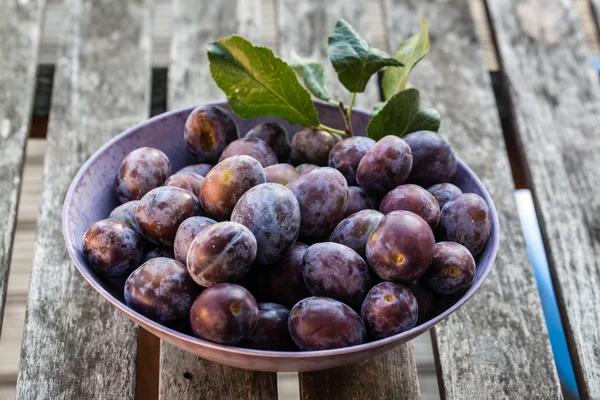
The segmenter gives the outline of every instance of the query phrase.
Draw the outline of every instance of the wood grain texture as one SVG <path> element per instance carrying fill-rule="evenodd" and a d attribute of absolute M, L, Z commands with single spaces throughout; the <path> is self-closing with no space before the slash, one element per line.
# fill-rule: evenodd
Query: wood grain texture
<path fill-rule="evenodd" d="M 442 116 L 441 134 L 447 138 L 458 154 L 480 177 L 494 200 L 500 219 L 500 247 L 494 268 L 480 292 L 456 313 L 433 329 L 433 334 L 439 372 L 441 397 L 448 399 L 541 399 L 562 398 L 535 281 L 525 246 L 513 197 L 513 185 L 489 75 L 484 68 L 483 61 L 466 0 L 449 2 L 442 0 L 384 0 L 389 49 L 395 49 L 402 40 L 418 31 L 419 15 L 423 14 L 429 25 L 432 51 L 416 68 L 408 82 L 420 89 L 424 103 L 437 108 Z M 504 9 L 502 14 L 513 12 Z"/>
<path fill-rule="evenodd" d="M 350 94 L 339 82 L 327 56 L 328 36 L 338 19 L 343 18 L 350 22 L 368 41 L 370 37 L 366 6 L 364 2 L 356 0 L 339 0 L 329 1 L 311 0 L 300 2 L 293 0 L 276 0 L 279 54 L 287 59 L 293 49 L 303 57 L 309 57 L 322 62 L 326 67 L 329 93 L 333 98 L 341 100 L 347 104 Z M 329 370 L 300 374 L 301 396 L 305 399 L 339 399 L 352 398 L 356 399 L 370 397 L 368 393 L 378 393 L 372 398 L 382 398 L 399 397 L 410 399 L 419 397 L 419 390 L 414 353 L 410 343 L 379 357 L 360 364 Z M 357 95 L 356 106 L 369 110 L 375 102 L 379 101 L 379 92 L 375 75 L 368 84 L 365 93 Z M 380 7 L 379 3 L 373 3 L 371 7 Z"/>
<path fill-rule="evenodd" d="M 224 98 L 224 94 L 216 85 L 211 77 L 206 52 L 206 44 L 213 40 L 239 33 L 256 43 L 261 41 L 261 3 L 250 0 L 235 0 L 217 1 L 175 0 L 172 7 L 173 19 L 171 57 L 168 79 L 168 108 L 173 109 Z M 188 399 L 273 399 L 277 398 L 276 374 L 270 373 L 247 371 L 220 365 L 194 356 L 164 342 L 161 342 L 160 376 L 159 383 L 159 398 L 183 400 Z"/>
<path fill-rule="evenodd" d="M 534 197 L 561 313 L 578 383 L 580 396 L 585 399 L 600 399 L 600 154 L 600 92 L 597 75 L 576 14 L 570 0 L 530 0 L 521 2 L 506 0 L 497 0 L 488 4 L 496 36 L 501 65 L 509 86 L 515 128 L 520 140 L 526 169 Z M 539 26 L 543 16 L 545 26 Z"/>
<path fill-rule="evenodd" d="M 338 81 L 337 76 L 329 60 L 327 52 L 328 46 L 328 37 L 338 19 L 345 19 L 368 41 L 372 38 L 369 29 L 368 11 L 365 2 L 357 0 L 306 0 L 302 1 L 292 0 L 276 0 L 276 20 L 278 43 L 278 54 L 284 59 L 288 60 L 293 50 L 301 56 L 320 61 L 325 66 L 327 86 L 329 94 L 333 99 L 341 101 L 347 106 L 352 94 Z M 370 110 L 375 102 L 379 100 L 379 91 L 375 74 L 368 83 L 365 93 L 357 96 L 355 106 Z M 374 8 L 380 5 L 374 3 Z"/>
<path fill-rule="evenodd" d="M 0 215 L 2 216 L 0 224 L 0 333 L 1 333 L 13 240 L 16 223 L 18 202 L 26 140 L 28 136 L 35 85 L 38 50 L 44 5 L 44 0 L 19 1 L 13 0 L 1 0 L 0 5 L 2 11 L 0 15 L 0 66 L 0 172 Z"/>
<path fill-rule="evenodd" d="M 414 355 L 413 348 L 411 344 L 403 346 L 361 363 L 328 370 L 300 374 L 300 383 L 301 399 L 306 400 L 352 400 L 375 399 L 421 399 L 416 369 L 414 363 Z"/>
<path fill-rule="evenodd" d="M 75 269 L 64 245 L 61 230 L 61 212 L 64 196 L 73 177 L 84 161 L 105 142 L 124 129 L 148 117 L 150 80 L 152 0 L 133 0 L 125 3 L 115 0 L 67 0 L 64 7 L 62 39 L 56 71 L 51 111 L 37 239 L 34 257 L 17 395 L 18 399 L 133 399 L 135 390 L 135 364 L 137 352 L 137 329 L 119 312 L 95 293 Z"/>

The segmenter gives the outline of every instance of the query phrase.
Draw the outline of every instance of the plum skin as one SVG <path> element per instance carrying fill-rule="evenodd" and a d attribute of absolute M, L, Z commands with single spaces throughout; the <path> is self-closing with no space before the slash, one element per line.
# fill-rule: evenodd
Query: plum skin
<path fill-rule="evenodd" d="M 410 290 L 401 284 L 392 282 L 383 282 L 374 286 L 367 295 L 363 303 L 361 310 L 361 315 L 366 326 L 369 336 L 375 339 L 382 339 L 405 331 L 412 328 L 416 325 L 418 317 L 418 304 L 416 298 Z"/>
<path fill-rule="evenodd" d="M 287 187 L 274 183 L 264 183 L 250 189 L 240 198 L 232 212 L 231 221 L 239 223 L 247 227 L 253 234 L 256 239 L 258 248 L 256 258 L 256 262 L 260 264 L 268 264 L 276 262 L 292 248 L 299 234 L 301 221 L 300 206 L 294 194 Z"/>
<path fill-rule="evenodd" d="M 434 254 L 431 266 L 425 274 L 423 278 L 424 282 L 434 291 L 441 294 L 454 294 L 462 291 L 471 286 L 475 276 L 476 264 L 469 250 L 460 244 L 453 242 L 438 242 L 434 247 Z"/>
<path fill-rule="evenodd" d="M 304 173 L 286 185 L 295 195 L 300 206 L 301 214 L 301 222 L 300 235 L 317 237 L 328 235 L 331 231 L 343 217 L 347 209 L 348 191 L 346 180 L 340 172 L 332 168 L 323 167 Z"/>
<path fill-rule="evenodd" d="M 84 255 L 90 266 L 96 270 L 99 274 L 109 278 L 114 278 L 123 276 L 127 274 L 138 266 L 143 256 L 143 242 L 137 233 L 127 225 L 121 221 L 110 219 L 105 219 L 96 222 L 89 227 L 84 234 L 82 242 L 82 250 Z"/>
<path fill-rule="evenodd" d="M 259 311 L 257 303 L 252 294 L 240 285 L 229 283 L 220 283 L 203 291 L 193 303 L 190 314 L 190 325 L 195 336 L 217 343 L 228 345 L 235 345 L 239 343 L 252 332 L 258 321 Z"/>
<path fill-rule="evenodd" d="M 144 254 L 144 256 L 141 262 L 142 264 L 154 258 L 162 257 L 174 259 L 174 255 L 173 250 L 169 248 L 164 248 L 158 247 L 153 249 L 152 249 Z"/>
<path fill-rule="evenodd" d="M 354 308 L 359 307 L 371 285 L 371 279 L 368 266 L 362 258 L 353 250 L 339 243 L 325 242 L 315 244 L 309 247 L 304 256 L 302 267 L 302 274 L 307 287 L 314 296 L 328 297 L 342 302 Z"/>
<path fill-rule="evenodd" d="M 431 193 L 434 197 L 438 203 L 440 210 L 444 207 L 445 204 L 459 195 L 463 192 L 456 186 L 450 183 L 439 183 L 428 188 L 427 191 Z"/>
<path fill-rule="evenodd" d="M 410 146 L 413 157 L 413 167 L 407 181 L 411 183 L 415 183 L 425 187 L 444 182 L 450 182 L 454 176 L 457 168 L 457 159 L 452 149 L 448 143 L 443 137 L 436 133 L 431 131 L 418 131 L 409 134 L 403 137 L 406 143 Z"/>
<path fill-rule="evenodd" d="M 367 194 L 377 196 L 383 196 L 389 191 L 404 183 L 410 172 L 412 167 L 413 161 L 411 150 L 408 144 L 403 140 L 395 136 L 388 135 L 379 140 L 371 149 L 367 151 L 360 161 L 357 168 L 356 177 L 358 184 Z"/>
<path fill-rule="evenodd" d="M 435 300 L 433 291 L 428 287 L 423 284 L 421 280 L 402 282 L 413 294 L 416 299 L 418 306 L 418 315 L 417 324 L 421 324 L 427 321 L 433 317 L 435 312 Z"/>
<path fill-rule="evenodd" d="M 264 168 L 266 178 L 266 182 L 271 183 L 278 183 L 285 186 L 286 185 L 300 175 L 293 166 L 289 164 L 276 164 Z"/>
<path fill-rule="evenodd" d="M 153 189 L 162 185 L 172 173 L 171 164 L 167 156 L 161 151 L 157 149 L 149 147 L 141 147 L 130 152 L 123 160 L 116 176 L 114 186 L 116 195 L 119 201 L 123 203 L 134 200 L 139 200 L 146 194 Z"/>
<path fill-rule="evenodd" d="M 338 135 L 331 133 L 312 127 L 307 127 L 297 133 L 292 137 L 290 159 L 292 164 L 297 165 L 307 163 L 319 166 L 328 166 L 329 154 L 331 150 L 341 139 Z"/>
<path fill-rule="evenodd" d="M 399 281 L 408 281 L 420 278 L 430 266 L 433 256 L 433 251 L 435 240 L 432 230 L 425 220 L 410 211 L 393 211 L 385 216 L 372 232 L 366 246 L 366 255 L 369 265 L 378 276 L 384 280 Z"/>
<path fill-rule="evenodd" d="M 434 196 L 426 190 L 417 185 L 411 184 L 404 184 L 387 193 L 381 201 L 380 210 L 383 214 L 387 214 L 392 211 L 401 210 L 410 211 L 418 215 L 426 221 L 431 226 L 432 230 L 436 228 L 438 224 L 440 215 L 440 208 Z"/>
<path fill-rule="evenodd" d="M 304 351 L 322 350 L 340 348 L 362 344 L 366 339 L 366 331 L 365 326 L 358 314 L 345 304 L 333 299 L 322 297 L 310 297 L 300 301 L 292 308 L 288 322 L 288 327 L 292 339 L 299 348 Z"/>
<path fill-rule="evenodd" d="M 114 219 L 123 222 L 131 228 L 143 238 L 143 232 L 135 219 L 135 215 L 139 200 L 133 200 L 122 204 L 113 209 L 109 215 L 109 219 Z"/>
<path fill-rule="evenodd" d="M 210 287 L 219 283 L 241 279 L 246 273 L 254 262 L 257 251 L 257 242 L 251 231 L 241 224 L 227 221 L 214 224 L 204 229 L 195 237 L 190 246 L 187 255 L 187 266 L 189 274 L 195 282 L 204 287 Z"/>
<path fill-rule="evenodd" d="M 269 145 L 262 140 L 255 138 L 240 138 L 230 143 L 223 151 L 219 159 L 220 162 L 233 156 L 242 155 L 250 156 L 259 161 L 263 168 L 272 165 L 277 164 L 278 161 L 275 153 L 269 146 Z"/>
<path fill-rule="evenodd" d="M 289 308 L 293 307 L 298 301 L 311 296 L 302 276 L 302 262 L 308 246 L 300 242 L 296 242 L 288 253 L 283 256 L 278 262 L 268 265 L 261 266 L 257 268 L 253 283 L 255 295 L 263 301 L 267 301 L 277 303 Z M 250 274 L 254 272 L 252 267 Z"/>
<path fill-rule="evenodd" d="M 471 253 L 475 257 L 482 251 L 486 244 L 491 232 L 491 218 L 489 208 L 485 200 L 476 194 L 470 193 L 465 193 L 456 197 L 445 205 L 441 213 L 439 226 L 437 232 L 440 238 L 444 240 L 456 242 L 466 247 Z"/>
<path fill-rule="evenodd" d="M 329 240 L 346 246 L 357 252 L 362 257 L 366 259 L 365 248 L 370 235 L 375 228 L 383 218 L 383 214 L 375 210 L 362 210 L 342 220 L 335 228 L 330 236 Z"/>
<path fill-rule="evenodd" d="M 172 175 L 165 181 L 164 186 L 168 186 L 177 187 L 188 191 L 194 195 L 194 196 L 199 197 L 200 193 L 200 189 L 202 185 L 204 178 L 203 176 L 190 172 L 179 172 Z"/>
<path fill-rule="evenodd" d="M 216 162 L 227 145 L 235 140 L 239 138 L 238 128 L 236 124 L 226 111 L 219 107 L 211 105 L 204 105 L 196 108 L 191 112 L 186 121 L 184 131 L 184 138 L 189 152 L 197 159 L 201 162 Z"/>
<path fill-rule="evenodd" d="M 206 217 L 199 216 L 195 216 L 187 219 L 180 224 L 175 237 L 173 251 L 173 257 L 178 261 L 184 264 L 187 264 L 187 254 L 194 238 L 201 232 L 208 227 L 216 223 L 216 221 Z"/>
<path fill-rule="evenodd" d="M 172 247 L 178 227 L 184 220 L 201 212 L 201 208 L 198 200 L 193 194 L 186 190 L 175 187 L 168 186 L 164 186 L 152 190 L 141 199 L 136 210 L 136 220 L 143 232 L 145 237 L 154 243 L 159 245 Z"/>
<path fill-rule="evenodd" d="M 370 209 L 379 209 L 379 200 L 373 197 L 366 194 L 362 188 L 354 186 L 348 186 L 348 204 L 345 216 L 346 217 L 360 211 Z"/>
<path fill-rule="evenodd" d="M 189 172 L 194 173 L 203 177 L 205 177 L 208 173 L 213 167 L 213 164 L 201 163 L 199 164 L 195 164 L 184 167 L 178 171 L 176 172 L 179 173 L 184 173 Z"/>
<path fill-rule="evenodd" d="M 254 329 L 245 340 L 241 343 L 241 347 L 264 350 L 279 351 L 293 351 L 296 347 L 290 336 L 288 329 L 288 321 L 290 310 L 278 304 L 272 303 L 258 303 L 258 321 Z"/>
<path fill-rule="evenodd" d="M 329 154 L 329 159 L 328 163 L 329 167 L 338 169 L 344 176 L 346 178 L 349 185 L 356 185 L 356 171 L 360 161 L 366 152 L 372 148 L 377 142 L 371 138 L 356 136 L 347 138 L 337 143 L 331 150 Z"/>
<path fill-rule="evenodd" d="M 190 310 L 194 301 L 202 290 L 190 277 L 185 266 L 181 263 L 170 258 L 158 257 L 145 262 L 130 275 L 126 281 L 124 292 L 125 301 L 128 306 L 147 317 L 164 325 L 171 326 L 178 326 L 186 323 L 189 317 Z"/>
<path fill-rule="evenodd" d="M 319 168 L 319 166 L 312 164 L 308 163 L 304 163 L 297 166 L 296 165 L 296 170 L 299 175 L 300 175 L 313 170 L 317 168 Z"/>
<path fill-rule="evenodd" d="M 245 135 L 246 138 L 256 138 L 265 141 L 275 153 L 279 162 L 283 163 L 288 161 L 290 150 L 290 144 L 288 139 L 287 132 L 280 124 L 271 122 L 263 123 L 256 126 Z"/>
<path fill-rule="evenodd" d="M 253 187 L 266 182 L 264 170 L 259 162 L 251 156 L 241 155 L 231 157 L 224 160 L 215 166 L 206 176 L 202 185 L 200 199 L 203 208 L 208 215 L 218 220 L 222 220 L 229 217 L 235 206 L 244 193 Z"/>

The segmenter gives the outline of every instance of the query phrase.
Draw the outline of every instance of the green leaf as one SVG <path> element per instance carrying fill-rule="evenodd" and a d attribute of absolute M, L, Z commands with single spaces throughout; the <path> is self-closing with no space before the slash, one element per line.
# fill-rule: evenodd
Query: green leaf
<path fill-rule="evenodd" d="M 372 118 L 379 113 L 384 106 L 385 106 L 386 102 L 378 102 L 373 105 L 373 109 L 371 113 L 371 118 Z"/>
<path fill-rule="evenodd" d="M 399 92 L 394 95 L 387 101 L 383 107 L 371 120 L 367 128 L 368 136 L 374 140 L 378 140 L 387 135 L 394 135 L 401 137 L 409 133 L 421 130 L 438 131 L 440 124 L 440 115 L 435 109 L 423 107 L 420 102 L 420 96 L 418 90 L 411 88 Z"/>
<path fill-rule="evenodd" d="M 383 91 L 386 99 L 388 99 L 398 92 L 406 88 L 408 77 L 411 71 L 414 67 L 430 50 L 430 46 L 427 23 L 424 18 L 421 18 L 421 26 L 419 34 L 413 36 L 404 41 L 393 54 L 393 57 L 404 65 L 404 68 L 387 68 L 383 75 L 382 84 Z"/>
<path fill-rule="evenodd" d="M 352 27 L 346 20 L 339 20 L 336 24 L 334 30 L 330 35 L 328 41 L 329 46 L 328 51 L 329 57 L 341 83 L 351 92 L 364 92 L 368 81 L 372 75 L 382 68 L 388 66 L 402 66 L 402 63 L 398 61 L 385 52 L 370 46 Z"/>
<path fill-rule="evenodd" d="M 305 58 L 299 56 L 296 52 L 292 51 L 290 64 L 300 78 L 301 77 L 307 89 L 316 97 L 326 101 L 330 100 L 325 83 L 325 75 L 324 66 L 319 62 Z"/>
<path fill-rule="evenodd" d="M 209 44 L 207 48 L 211 74 L 218 86 L 225 92 L 230 106 L 237 114 L 244 118 L 269 115 L 287 120 L 292 124 L 299 123 L 304 126 L 314 126 L 319 125 L 318 116 L 310 95 L 298 81 L 293 69 L 282 60 L 276 57 L 270 49 L 256 46 L 240 36 L 233 36 Z"/>

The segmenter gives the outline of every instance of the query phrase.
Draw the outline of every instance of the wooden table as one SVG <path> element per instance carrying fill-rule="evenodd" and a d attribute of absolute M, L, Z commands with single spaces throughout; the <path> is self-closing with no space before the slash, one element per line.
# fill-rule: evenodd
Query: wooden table
<path fill-rule="evenodd" d="M 480 176 L 493 197 L 500 215 L 501 245 L 496 264 L 484 287 L 465 307 L 432 330 L 441 397 L 455 399 L 553 399 L 562 397 L 535 281 L 525 246 L 512 194 L 514 188 L 495 96 L 483 60 L 467 0 L 385 0 L 367 5 L 357 0 L 274 0 L 276 52 L 285 59 L 293 48 L 302 55 L 325 59 L 326 38 L 336 19 L 343 17 L 365 34 L 376 29 L 368 16 L 378 13 L 384 20 L 385 40 L 390 51 L 416 30 L 420 13 L 428 19 L 433 50 L 410 78 L 427 103 L 437 108 L 443 116 L 441 133 L 447 136 L 459 155 Z M 99 297 L 79 275 L 64 249 L 60 226 L 61 206 L 71 180 L 84 161 L 101 145 L 122 130 L 149 117 L 151 94 L 153 0 L 65 0 L 63 28 L 54 78 L 42 196 L 17 394 L 18 399 L 133 399 L 143 382 L 138 373 L 138 328 Z M 581 398 L 600 399 L 600 133 L 600 91 L 586 43 L 570 0 L 490 0 L 487 7 L 502 76 L 499 97 L 509 108 L 504 134 L 517 144 L 517 155 L 534 196 Z M 31 118 L 44 0 L 0 0 L 0 216 L 0 318 L 4 304 L 24 151 Z M 168 108 L 176 108 L 224 97 L 210 78 L 205 51 L 207 41 L 238 32 L 258 43 L 267 0 L 174 0 L 167 100 Z M 276 374 L 231 369 L 206 361 L 160 343 L 159 399 L 277 399 Z M 299 374 L 302 399 L 420 398 L 412 344 L 408 344 L 368 362 L 332 370 Z M 372 81 L 359 106 L 368 107 L 380 98 L 376 81 Z M 346 96 L 330 71 L 331 93 Z"/>

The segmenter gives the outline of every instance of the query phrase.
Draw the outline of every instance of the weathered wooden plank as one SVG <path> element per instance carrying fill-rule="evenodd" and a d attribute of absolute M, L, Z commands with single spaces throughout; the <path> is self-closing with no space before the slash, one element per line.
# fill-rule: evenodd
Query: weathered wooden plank
<path fill-rule="evenodd" d="M 325 66 L 328 87 L 330 96 L 335 99 L 341 101 L 347 106 L 350 100 L 351 94 L 338 80 L 335 72 L 328 59 L 327 50 L 328 37 L 335 25 L 336 21 L 343 18 L 349 22 L 368 42 L 371 38 L 367 15 L 367 8 L 365 2 L 356 0 L 333 0 L 329 1 L 313 0 L 298 1 L 294 0 L 276 0 L 277 9 L 276 20 L 279 55 L 287 60 L 293 50 L 303 57 L 322 61 Z M 365 92 L 357 97 L 355 106 L 369 108 L 379 97 L 379 90 L 377 84 L 377 77 L 373 76 L 370 81 Z M 379 3 L 374 3 L 371 7 L 380 7 Z"/>
<path fill-rule="evenodd" d="M 174 109 L 222 98 L 224 95 L 211 78 L 206 51 L 206 43 L 235 33 L 239 33 L 255 42 L 260 41 L 261 17 L 260 2 L 249 0 L 235 0 L 217 1 L 175 0 L 173 6 L 173 29 L 171 49 L 171 58 L 168 76 L 168 108 Z M 197 357 L 161 341 L 161 349 L 159 395 L 160 399 L 238 399 L 242 398 L 263 399 L 277 399 L 276 374 L 270 373 L 247 371 L 220 365 Z"/>
<path fill-rule="evenodd" d="M 600 137 L 598 130 L 600 123 L 600 90 L 592 59 L 570 0 L 524 1 L 501 0 L 488 3 L 502 68 L 508 83 L 515 128 L 518 135 L 536 205 L 567 338 L 581 398 L 600 399 L 600 247 Z"/>
<path fill-rule="evenodd" d="M 44 0 L 33 0 L 29 2 L 21 2 L 9 0 L 2 0 L 0 4 L 2 11 L 0 15 L 0 55 L 0 125 L 0 195 L 0 214 L 2 218 L 0 224 L 0 334 L 2 330 L 2 324 L 13 239 L 17 214 L 17 208 L 26 140 L 28 135 L 34 92 L 38 49 L 44 5 Z"/>
<path fill-rule="evenodd" d="M 483 181 L 495 202 L 500 218 L 501 245 L 495 266 L 483 288 L 468 304 L 433 330 L 440 380 L 441 398 L 460 399 L 472 399 L 560 398 L 561 394 L 536 285 L 524 243 L 513 196 L 513 185 L 489 75 L 484 69 L 482 56 L 469 11 L 467 0 L 449 2 L 441 0 L 386 0 L 384 4 L 389 47 L 394 50 L 402 40 L 418 31 L 419 15 L 423 15 L 429 23 L 432 51 L 417 67 L 411 76 L 410 83 L 421 90 L 423 101 L 437 108 L 442 115 L 441 133 L 448 138 L 460 157 L 465 160 Z"/>
<path fill-rule="evenodd" d="M 132 399 L 135 391 L 135 366 L 137 351 L 137 328 L 91 289 L 75 269 L 64 246 L 61 231 L 61 212 L 64 196 L 73 177 L 83 162 L 106 141 L 125 128 L 147 118 L 150 98 L 152 0 L 133 0 L 125 3 L 115 0 L 69 0 L 65 2 L 62 37 L 55 77 L 48 137 L 48 152 L 46 158 L 36 247 L 34 257 L 17 395 L 19 399 L 72 399 L 76 398 L 113 399 Z"/>
<path fill-rule="evenodd" d="M 365 3 L 357 0 L 335 0 L 324 2 L 317 0 L 298 2 L 294 0 L 277 0 L 277 21 L 279 48 L 279 54 L 287 59 L 293 49 L 302 56 L 320 60 L 326 67 L 329 92 L 333 98 L 341 100 L 347 104 L 350 94 L 339 82 L 327 56 L 327 39 L 337 20 L 343 18 L 349 21 L 368 41 L 370 37 Z M 387 398 L 400 397 L 408 399 L 419 398 L 419 391 L 415 360 L 412 345 L 408 344 L 377 358 L 362 363 L 329 370 L 300 374 L 301 395 L 305 399 Z M 358 95 L 356 105 L 369 110 L 375 102 L 379 101 L 379 92 L 376 77 L 372 77 L 365 93 Z M 380 7 L 380 3 L 374 3 L 372 7 Z"/>

